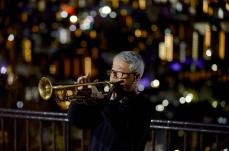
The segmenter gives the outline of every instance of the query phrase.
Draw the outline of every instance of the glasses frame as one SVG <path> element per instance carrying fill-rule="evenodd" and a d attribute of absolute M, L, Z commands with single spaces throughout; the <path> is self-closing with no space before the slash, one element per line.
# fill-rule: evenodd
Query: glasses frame
<path fill-rule="evenodd" d="M 132 72 L 128 73 L 127 72 L 117 71 L 112 69 L 108 71 L 109 76 L 111 76 L 111 75 L 116 78 L 119 79 L 128 79 L 129 78 L 131 74 L 136 75 L 136 72 Z M 121 76 L 118 76 L 119 75 Z"/>

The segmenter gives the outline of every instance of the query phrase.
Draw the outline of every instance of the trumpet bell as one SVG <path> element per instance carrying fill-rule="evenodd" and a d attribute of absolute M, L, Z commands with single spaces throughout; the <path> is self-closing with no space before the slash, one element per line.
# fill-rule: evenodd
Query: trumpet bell
<path fill-rule="evenodd" d="M 42 98 L 42 99 L 46 100 L 50 99 L 50 98 L 52 94 L 52 85 L 50 81 L 47 77 L 42 77 L 39 81 L 38 85 L 38 89 L 39 93 Z"/>

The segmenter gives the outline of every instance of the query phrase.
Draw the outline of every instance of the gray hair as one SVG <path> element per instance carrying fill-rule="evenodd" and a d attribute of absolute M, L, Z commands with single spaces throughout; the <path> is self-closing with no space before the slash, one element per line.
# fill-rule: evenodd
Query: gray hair
<path fill-rule="evenodd" d="M 130 70 L 131 72 L 135 72 L 140 74 L 140 76 L 141 78 L 144 72 L 144 68 L 145 66 L 142 56 L 133 51 L 123 51 L 114 56 L 114 60 L 116 59 L 120 59 L 125 62 L 129 64 L 130 66 Z"/>

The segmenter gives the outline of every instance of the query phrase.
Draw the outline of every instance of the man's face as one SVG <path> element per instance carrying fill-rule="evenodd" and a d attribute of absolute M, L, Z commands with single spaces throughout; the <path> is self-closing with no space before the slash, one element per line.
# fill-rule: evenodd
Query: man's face
<path fill-rule="evenodd" d="M 130 71 L 129 64 L 128 64 L 120 59 L 114 59 L 111 71 L 110 78 L 110 82 L 113 82 L 124 81 L 120 84 L 122 89 L 129 92 L 132 91 L 134 91 L 136 88 L 136 84 L 139 79 L 137 77 L 138 74 Z"/>

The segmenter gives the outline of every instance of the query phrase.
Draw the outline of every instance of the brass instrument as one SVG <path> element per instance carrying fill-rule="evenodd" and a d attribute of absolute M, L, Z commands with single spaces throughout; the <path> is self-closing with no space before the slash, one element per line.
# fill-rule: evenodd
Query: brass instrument
<path fill-rule="evenodd" d="M 39 81 L 38 86 L 38 90 L 40 95 L 42 99 L 46 100 L 50 99 L 53 93 L 53 90 L 57 91 L 54 93 L 57 95 L 57 92 L 60 92 L 62 97 L 61 98 L 57 96 L 57 102 L 58 101 L 69 101 L 74 100 L 87 98 L 91 98 L 91 96 L 82 96 L 84 95 L 79 96 L 76 94 L 74 94 L 74 90 L 75 91 L 77 87 L 85 86 L 89 86 L 93 85 L 96 86 L 101 85 L 105 85 L 104 88 L 105 89 L 103 95 L 105 95 L 109 93 L 110 92 L 113 85 L 112 83 L 107 81 L 101 82 L 83 83 L 79 83 L 67 85 L 52 85 L 51 81 L 46 77 L 42 77 Z M 72 92 L 69 95 L 68 91 Z M 105 88 L 106 85 L 106 90 Z"/>

